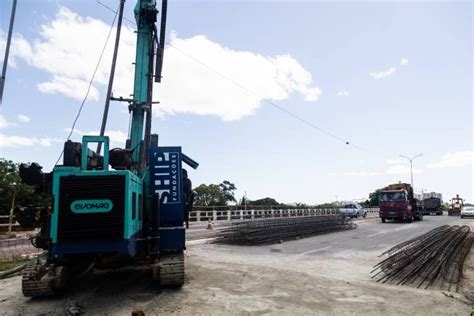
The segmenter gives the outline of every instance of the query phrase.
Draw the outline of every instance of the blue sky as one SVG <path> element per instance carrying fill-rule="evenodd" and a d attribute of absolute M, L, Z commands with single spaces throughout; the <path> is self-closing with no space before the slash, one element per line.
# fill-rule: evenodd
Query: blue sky
<path fill-rule="evenodd" d="M 160 134 L 160 145 L 183 145 L 183 151 L 201 163 L 199 170 L 190 172 L 194 185 L 229 180 L 236 183 L 238 198 L 246 191 L 250 199 L 270 196 L 280 201 L 313 203 L 364 198 L 375 189 L 396 181 L 409 181 L 408 164 L 398 156 L 424 154 L 415 160 L 415 190 L 442 192 L 446 200 L 458 193 L 472 202 L 473 195 L 472 70 L 473 9 L 471 2 L 339 2 L 210 2 L 172 1 L 169 6 L 168 39 L 171 44 L 165 52 L 163 84 L 155 87 L 155 99 L 162 102 L 155 111 L 154 131 Z M 85 91 L 114 14 L 93 1 L 54 1 L 44 2 L 24 0 L 18 4 L 12 52 L 0 117 L 0 156 L 20 162 L 39 161 L 48 171 L 56 161 Z M 76 127 L 81 134 L 99 130 L 109 67 L 112 38 L 91 94 Z M 119 56 L 120 69 L 113 94 L 127 96 L 130 92 L 134 37 L 132 24 L 126 21 Z M 122 105 L 113 103 L 108 127 L 117 147 L 126 135 L 128 127 L 128 114 Z M 11 1 L 1 1 L 0 6 L 1 56 L 8 23 Z M 348 141 L 348 145 L 297 120 L 268 103 L 265 98 L 303 119 Z M 125 16 L 131 18 L 134 1 L 128 0 Z M 104 1 L 106 5 L 116 8 L 118 1 Z M 80 140 L 80 133 L 73 133 L 73 139 Z M 238 83 L 230 82 L 215 71 Z"/>

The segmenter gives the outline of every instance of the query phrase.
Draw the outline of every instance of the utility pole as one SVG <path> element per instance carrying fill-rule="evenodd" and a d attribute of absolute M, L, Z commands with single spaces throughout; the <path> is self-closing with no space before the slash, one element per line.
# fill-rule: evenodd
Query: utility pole
<path fill-rule="evenodd" d="M 17 0 L 13 0 L 13 2 L 10 20 L 9 28 L 8 32 L 4 58 L 3 63 L 2 73 L 0 79 L 0 105 L 2 102 L 3 94 L 5 82 L 7 67 L 10 48 L 12 35 L 15 16 L 16 10 Z"/>
<path fill-rule="evenodd" d="M 411 157 L 400 155 L 400 157 L 408 159 L 410 163 L 410 167 L 411 181 L 411 185 L 414 192 L 413 174 L 413 161 L 417 158 L 423 155 L 422 153 L 415 156 Z"/>
<path fill-rule="evenodd" d="M 16 188 L 15 188 L 12 193 L 12 202 L 9 216 L 9 220 L 8 233 L 10 234 L 12 231 L 13 217 L 13 213 L 15 206 Z"/>
<path fill-rule="evenodd" d="M 247 208 L 247 191 L 244 191 L 244 209 L 246 212 Z"/>
<path fill-rule="evenodd" d="M 116 63 L 118 52 L 120 39 L 122 22 L 123 16 L 124 6 L 125 0 L 120 0 L 120 3 L 118 17 L 118 21 L 116 33 L 116 37 L 113 56 L 110 75 L 109 77 L 109 81 L 104 110 L 100 132 L 100 136 L 103 136 L 105 131 L 108 115 L 109 108 L 111 97 L 115 73 Z M 102 144 L 100 141 L 97 146 L 97 154 L 100 155 Z"/>

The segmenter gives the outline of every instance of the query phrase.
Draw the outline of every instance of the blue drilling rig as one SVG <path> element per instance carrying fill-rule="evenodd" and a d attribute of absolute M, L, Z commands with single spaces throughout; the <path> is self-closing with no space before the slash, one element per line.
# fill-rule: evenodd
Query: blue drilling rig
<path fill-rule="evenodd" d="M 98 262 L 115 257 L 127 258 L 132 263 L 148 264 L 152 269 L 154 279 L 164 286 L 181 286 L 184 281 L 184 267 L 185 229 L 183 225 L 186 204 L 189 199 L 183 191 L 183 162 L 195 169 L 198 165 L 195 161 L 183 154 L 180 147 L 158 147 L 158 135 L 151 134 L 152 96 L 153 81 L 161 81 L 161 70 L 163 59 L 167 4 L 166 0 L 162 0 L 161 13 L 157 9 L 155 0 L 138 0 L 134 10 L 137 27 L 137 35 L 133 97 L 129 99 L 119 98 L 115 100 L 128 102 L 131 115 L 130 136 L 124 148 L 109 149 L 109 138 L 105 136 L 83 136 L 82 142 L 67 141 L 64 145 L 63 164 L 55 166 L 50 175 L 53 201 L 51 211 L 42 213 L 41 232 L 32 240 L 35 246 L 46 250 L 47 255 L 32 261 L 24 270 L 22 281 L 23 294 L 29 297 L 53 295 L 67 286 L 70 277 Z M 159 12 L 161 23 L 158 31 L 156 24 Z M 91 144 L 98 144 L 97 151 L 91 150 Z M 99 151 L 103 147 L 103 156 Z"/>

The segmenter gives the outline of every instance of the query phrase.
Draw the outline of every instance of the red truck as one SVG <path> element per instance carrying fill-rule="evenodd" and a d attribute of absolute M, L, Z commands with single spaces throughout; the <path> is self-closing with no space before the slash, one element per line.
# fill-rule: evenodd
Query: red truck
<path fill-rule="evenodd" d="M 416 199 L 414 199 L 413 190 L 410 184 L 404 183 L 398 183 L 396 184 L 391 184 L 381 191 L 379 199 L 380 212 L 379 213 L 381 219 L 384 224 L 387 219 L 394 220 L 401 220 L 410 223 L 414 220 L 423 220 L 423 211 L 421 207 L 418 207 Z"/>

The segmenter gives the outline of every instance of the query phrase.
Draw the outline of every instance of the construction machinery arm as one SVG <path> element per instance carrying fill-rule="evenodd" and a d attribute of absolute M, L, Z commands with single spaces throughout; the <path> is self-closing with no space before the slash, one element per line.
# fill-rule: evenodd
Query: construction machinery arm
<path fill-rule="evenodd" d="M 161 77 L 161 73 L 152 73 L 155 68 L 153 66 L 155 54 L 159 57 L 156 61 L 157 71 L 161 72 L 161 68 L 163 53 L 166 18 L 167 1 L 163 0 L 161 16 L 161 24 L 158 52 L 156 47 L 154 41 L 158 36 L 155 25 L 157 19 L 158 11 L 156 8 L 156 0 L 138 0 L 134 10 L 137 27 L 137 38 L 135 68 L 133 100 L 131 106 L 132 118 L 130 134 L 130 149 L 133 150 L 132 159 L 133 164 L 140 174 L 143 163 L 143 154 L 144 149 L 143 139 L 148 141 L 150 135 L 144 135 L 145 123 L 145 114 L 150 117 L 151 113 L 152 99 L 152 87 L 153 79 Z M 150 133 L 151 126 L 148 126 L 145 133 Z"/>

